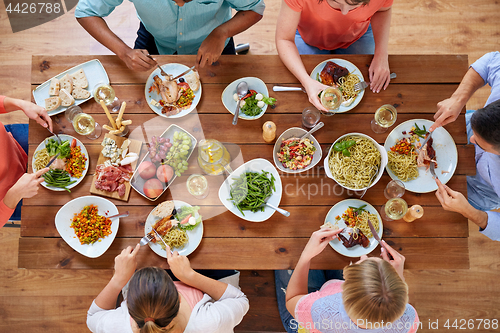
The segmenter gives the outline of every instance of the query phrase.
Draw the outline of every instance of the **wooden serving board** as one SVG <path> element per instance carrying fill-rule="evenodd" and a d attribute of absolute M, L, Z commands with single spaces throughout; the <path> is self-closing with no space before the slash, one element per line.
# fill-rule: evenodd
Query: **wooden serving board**
<path fill-rule="evenodd" d="M 130 193 L 131 187 L 130 182 L 125 182 L 126 190 L 124 196 L 120 197 L 117 191 L 111 192 L 100 190 L 95 188 L 95 184 L 97 173 L 95 173 L 90 189 L 90 193 L 98 195 L 112 198 L 125 201 L 128 201 Z M 129 139 L 131 141 L 128 147 L 128 152 L 133 152 L 140 156 L 142 146 L 142 142 L 140 141 Z M 115 140 L 117 147 L 120 147 L 127 138 L 125 137 L 121 137 L 107 133 L 104 137 L 107 137 L 111 139 Z M 96 166 L 104 163 L 108 158 L 103 156 L 101 148 Z M 132 171 L 133 172 L 137 164 L 138 160 L 131 163 Z"/>

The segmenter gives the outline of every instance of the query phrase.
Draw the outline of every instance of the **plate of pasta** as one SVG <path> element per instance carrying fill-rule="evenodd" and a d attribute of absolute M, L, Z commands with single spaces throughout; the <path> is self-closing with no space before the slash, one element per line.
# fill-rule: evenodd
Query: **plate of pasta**
<path fill-rule="evenodd" d="M 33 155 L 32 162 L 32 166 L 33 172 L 43 169 L 55 155 L 59 154 L 59 156 L 50 167 L 50 171 L 43 175 L 44 179 L 41 185 L 48 189 L 55 191 L 68 191 L 78 185 L 84 178 L 89 168 L 89 156 L 87 150 L 81 141 L 72 136 L 64 134 L 59 134 L 60 144 L 55 136 L 48 137 L 37 147 Z"/>
<path fill-rule="evenodd" d="M 383 233 L 383 227 L 382 220 L 378 212 L 372 205 L 365 201 L 357 199 L 346 199 L 336 204 L 330 209 L 325 218 L 325 224 L 321 227 L 337 227 L 345 230 L 336 238 L 328 243 L 336 251 L 344 256 L 353 257 L 358 257 L 369 254 L 378 246 L 378 242 L 373 236 L 367 222 L 368 218 L 372 222 L 379 237 L 381 238 Z M 361 233 L 367 238 L 366 246 L 362 246 L 361 242 L 350 247 L 345 247 L 346 240 L 348 241 L 361 239 Z M 345 238 L 344 242 L 341 238 Z"/>
<path fill-rule="evenodd" d="M 336 85 L 342 92 L 343 101 L 340 106 L 335 112 L 340 113 L 346 112 L 351 110 L 359 104 L 363 97 L 365 92 L 365 88 L 359 91 L 354 91 L 354 85 L 364 80 L 362 73 L 355 65 L 348 61 L 343 59 L 329 59 L 322 62 L 315 67 L 311 73 L 310 77 L 324 84 L 331 86 Z"/>
<path fill-rule="evenodd" d="M 181 255 L 188 255 L 195 251 L 201 242 L 203 234 L 203 226 L 202 217 L 199 213 L 200 207 L 191 205 L 181 200 L 173 200 L 164 202 L 154 208 L 147 217 L 145 225 L 145 235 L 155 232 L 152 229 L 154 225 L 156 231 L 161 235 L 165 243 L 170 246 L 172 251 L 176 251 Z M 162 240 L 156 239 L 148 243 L 151 249 L 160 256 L 166 258 L 166 250 Z"/>
<path fill-rule="evenodd" d="M 437 190 L 437 185 L 434 180 L 429 169 L 429 163 L 435 163 L 435 172 L 440 181 L 445 184 L 450 180 L 454 173 L 458 162 L 458 154 L 454 140 L 447 130 L 442 127 L 437 128 L 433 133 L 431 138 L 424 149 L 421 149 L 421 153 L 417 155 L 417 149 L 420 149 L 429 128 L 434 122 L 424 119 L 414 119 L 402 123 L 392 130 L 385 142 L 384 147 L 388 154 L 388 163 L 386 167 L 389 176 L 393 179 L 403 181 L 406 190 L 416 193 L 427 193 Z"/>

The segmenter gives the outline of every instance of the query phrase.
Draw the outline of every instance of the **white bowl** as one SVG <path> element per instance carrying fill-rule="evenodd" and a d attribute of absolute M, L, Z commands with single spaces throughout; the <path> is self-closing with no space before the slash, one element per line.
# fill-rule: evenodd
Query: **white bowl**
<path fill-rule="evenodd" d="M 279 170 L 288 173 L 298 173 L 306 171 L 312 168 L 321 160 L 322 156 L 322 151 L 321 147 L 319 143 L 312 134 L 308 136 L 311 141 L 316 149 L 311 162 L 306 168 L 294 170 L 284 167 L 278 159 L 277 153 L 279 153 L 281 146 L 282 141 L 285 140 L 296 137 L 300 137 L 308 132 L 302 128 L 294 127 L 283 132 L 277 140 L 274 146 L 273 155 L 273 159 L 276 166 Z"/>
<path fill-rule="evenodd" d="M 242 81 L 246 81 L 248 85 L 248 90 L 254 90 L 258 93 L 260 93 L 269 98 L 269 93 L 266 85 L 261 79 L 254 77 L 245 77 L 236 80 L 229 84 L 224 90 L 222 94 L 222 102 L 225 107 L 233 116 L 236 110 L 237 103 L 232 96 L 236 93 L 236 88 L 238 84 Z M 252 120 L 257 119 L 263 116 L 267 109 L 268 105 L 266 103 L 260 114 L 256 116 L 247 116 L 240 110 L 238 118 L 246 120 Z"/>
<path fill-rule="evenodd" d="M 386 151 L 384 147 L 378 144 L 374 139 L 367 135 L 360 133 L 348 133 L 338 138 L 332 145 L 329 150 L 327 155 L 324 160 L 324 165 L 326 176 L 334 180 L 341 186 L 346 189 L 354 191 L 361 191 L 369 188 L 375 185 L 381 178 L 386 166 L 388 162 L 388 156 Z M 346 136 L 359 136 L 370 140 L 381 154 L 381 164 L 378 173 L 376 177 L 370 185 L 366 187 L 358 189 L 352 188 L 347 187 L 338 182 L 334 177 L 330 169 L 329 164 L 329 157 L 332 149 L 335 144 Z"/>
<path fill-rule="evenodd" d="M 98 215 L 109 216 L 119 214 L 117 207 L 110 201 L 101 197 L 95 196 L 83 196 L 70 201 L 61 208 L 56 215 L 55 220 L 56 229 L 67 244 L 76 251 L 85 256 L 92 258 L 96 258 L 105 253 L 112 243 L 116 236 L 119 225 L 119 218 L 112 218 L 111 230 L 113 232 L 109 235 L 92 244 L 81 244 L 75 233 L 74 229 L 70 227 L 74 215 L 80 213 L 84 207 L 92 204 L 98 206 Z"/>
<path fill-rule="evenodd" d="M 244 216 L 232 202 L 233 201 L 228 200 L 230 197 L 230 189 L 235 180 L 233 179 L 238 177 L 245 172 L 259 172 L 266 171 L 271 173 L 275 179 L 274 186 L 275 184 L 275 190 L 267 201 L 274 206 L 279 206 L 282 194 L 282 183 L 278 172 L 274 166 L 268 161 L 262 158 L 258 158 L 247 162 L 238 168 L 226 178 L 219 190 L 219 199 L 227 209 L 237 216 L 245 220 L 253 222 L 262 222 L 270 218 L 275 212 L 275 210 L 267 206 L 264 207 L 264 211 L 253 212 L 249 211 L 244 211 Z"/>

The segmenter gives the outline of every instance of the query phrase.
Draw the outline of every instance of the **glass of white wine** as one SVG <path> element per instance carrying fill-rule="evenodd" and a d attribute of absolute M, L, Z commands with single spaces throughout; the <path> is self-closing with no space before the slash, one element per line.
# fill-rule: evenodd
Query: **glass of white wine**
<path fill-rule="evenodd" d="M 206 177 L 200 174 L 193 174 L 191 175 L 190 175 L 186 182 L 186 185 L 189 193 L 198 199 L 203 199 L 207 197 L 209 193 L 208 181 L 207 181 Z"/>
<path fill-rule="evenodd" d="M 382 205 L 381 214 L 382 219 L 387 221 L 398 220 L 402 218 L 407 212 L 408 206 L 405 200 L 396 196 L 395 198 L 389 199 L 383 207 Z"/>
<path fill-rule="evenodd" d="M 375 113 L 374 118 L 371 122 L 371 126 L 372 130 L 376 133 L 385 133 L 388 129 L 390 127 L 396 122 L 397 116 L 397 112 L 394 106 L 389 104 L 385 104 L 378 108 Z"/>
<path fill-rule="evenodd" d="M 99 138 L 101 134 L 102 130 L 100 125 L 95 121 L 91 115 L 84 113 L 80 107 L 76 106 L 72 106 L 65 111 L 65 115 L 66 119 L 72 123 L 73 127 L 78 134 L 83 135 L 92 140 Z"/>
<path fill-rule="evenodd" d="M 98 83 L 93 90 L 93 96 L 98 104 L 102 99 L 108 108 L 109 106 L 110 111 L 114 112 L 118 112 L 120 108 L 120 100 L 116 97 L 114 89 L 108 84 L 104 83 Z"/>

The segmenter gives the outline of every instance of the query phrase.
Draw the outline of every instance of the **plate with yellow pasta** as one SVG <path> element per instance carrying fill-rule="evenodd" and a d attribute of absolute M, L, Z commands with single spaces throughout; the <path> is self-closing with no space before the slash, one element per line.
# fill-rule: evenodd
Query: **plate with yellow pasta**
<path fill-rule="evenodd" d="M 367 222 L 368 218 L 373 225 L 378 235 L 381 239 L 383 232 L 383 227 L 382 220 L 378 212 L 372 205 L 365 201 L 357 199 L 347 199 L 337 203 L 332 207 L 325 218 L 325 222 L 322 228 L 327 227 L 343 229 L 337 238 L 329 242 L 330 246 L 336 251 L 344 256 L 353 257 L 358 257 L 369 254 L 378 246 L 378 242 L 373 236 Z"/>
<path fill-rule="evenodd" d="M 340 106 L 335 112 L 340 113 L 346 112 L 351 110 L 359 104 L 363 97 L 365 91 L 364 89 L 356 91 L 353 85 L 365 80 L 361 72 L 355 65 L 348 61 L 343 59 L 329 59 L 322 62 L 315 67 L 311 73 L 310 77 L 328 86 L 337 86 L 342 93 L 343 101 Z"/>
<path fill-rule="evenodd" d="M 195 251 L 201 242 L 203 234 L 203 224 L 202 217 L 199 212 L 200 207 L 191 205 L 181 200 L 164 201 L 154 208 L 147 217 L 145 225 L 145 235 L 150 234 L 154 236 L 153 226 L 163 239 L 164 242 L 170 246 L 172 251 L 176 251 L 181 255 L 188 255 Z M 166 251 L 165 246 L 162 241 L 156 235 L 153 240 L 148 243 L 151 249 L 160 256 L 166 258 Z"/>

